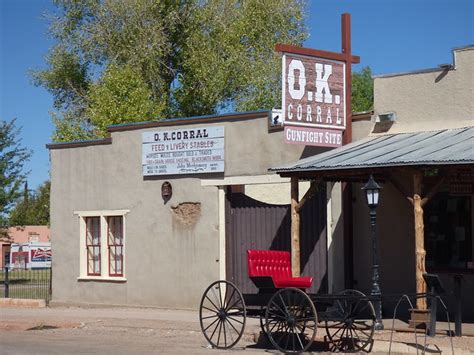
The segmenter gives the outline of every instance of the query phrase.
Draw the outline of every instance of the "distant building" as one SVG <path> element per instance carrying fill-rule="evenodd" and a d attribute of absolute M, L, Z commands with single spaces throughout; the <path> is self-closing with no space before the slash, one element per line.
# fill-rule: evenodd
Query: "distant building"
<path fill-rule="evenodd" d="M 39 243 L 50 242 L 50 228 L 47 226 L 16 226 L 8 228 L 8 233 L 11 238 L 8 242 L 4 241 L 0 241 L 1 250 L 0 261 L 0 267 L 3 269 L 10 259 L 11 244 L 21 244 L 34 242 Z"/>

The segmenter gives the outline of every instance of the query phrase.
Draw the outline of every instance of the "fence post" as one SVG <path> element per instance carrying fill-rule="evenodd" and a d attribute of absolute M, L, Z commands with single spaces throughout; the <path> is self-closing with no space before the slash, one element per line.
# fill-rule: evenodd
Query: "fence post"
<path fill-rule="evenodd" d="M 461 293 L 462 275 L 455 275 L 454 278 L 454 286 L 455 308 L 455 334 L 458 338 L 462 336 L 462 308 Z"/>
<path fill-rule="evenodd" d="M 52 264 L 49 270 L 50 270 L 49 274 L 50 272 L 49 279 L 49 289 L 48 302 L 48 304 L 52 297 Z"/>
<path fill-rule="evenodd" d="M 6 264 L 5 269 L 5 287 L 4 296 L 5 298 L 9 298 L 9 268 Z"/>

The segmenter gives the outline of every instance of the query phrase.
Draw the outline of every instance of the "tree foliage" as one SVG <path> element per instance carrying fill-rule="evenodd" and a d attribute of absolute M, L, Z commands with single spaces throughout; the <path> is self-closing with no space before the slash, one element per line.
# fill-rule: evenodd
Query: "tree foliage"
<path fill-rule="evenodd" d="M 41 225 L 49 225 L 50 219 L 50 181 L 47 181 L 40 185 L 37 190 L 32 192 L 28 190 L 27 183 L 25 186 L 22 198 L 18 199 L 16 204 L 11 210 L 9 218 L 9 224 L 12 226 Z"/>
<path fill-rule="evenodd" d="M 360 112 L 369 111 L 373 110 L 374 90 L 373 84 L 372 73 L 370 67 L 366 66 L 359 72 L 354 72 L 352 76 L 352 111 L 356 112 Z"/>
<path fill-rule="evenodd" d="M 211 114 L 224 109 L 245 110 L 271 108 L 279 104 L 281 67 L 278 54 L 274 53 L 274 45 L 279 42 L 301 45 L 307 34 L 303 24 L 304 0 L 174 0 L 102 0 L 55 0 L 58 11 L 51 21 L 50 30 L 57 43 L 47 55 L 47 68 L 33 73 L 35 83 L 48 89 L 54 96 L 56 130 L 53 139 L 59 141 L 104 136 L 107 124 L 169 117 Z"/>
<path fill-rule="evenodd" d="M 139 72 L 129 65 L 119 66 L 112 63 L 106 70 L 98 82 L 92 85 L 89 92 L 89 105 L 87 113 L 91 123 L 99 132 L 105 132 L 108 125 L 137 121 L 151 120 L 163 111 L 164 107 L 156 105 L 152 99 L 152 92 L 142 78 Z"/>
<path fill-rule="evenodd" d="M 0 237 L 5 237 L 6 226 L 8 228 L 8 214 L 12 206 L 16 200 L 21 194 L 21 187 L 25 181 L 26 175 L 23 169 L 24 165 L 31 156 L 31 152 L 21 145 L 21 140 L 19 137 L 20 129 L 16 127 L 16 119 L 9 122 L 0 120 L 0 229 Z"/>

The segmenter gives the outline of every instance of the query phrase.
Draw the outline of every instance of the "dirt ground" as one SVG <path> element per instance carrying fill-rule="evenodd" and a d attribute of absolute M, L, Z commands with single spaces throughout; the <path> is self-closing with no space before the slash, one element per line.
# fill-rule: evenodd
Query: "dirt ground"
<path fill-rule="evenodd" d="M 245 335 L 234 349 L 225 351 L 210 349 L 201 333 L 197 312 L 138 308 L 96 308 L 52 307 L 54 308 L 34 309 L 6 308 L 0 309 L 0 355 L 21 354 L 229 354 L 236 352 L 251 354 L 278 353 L 263 341 L 255 343 L 254 334 L 260 332 L 256 319 L 249 319 Z M 394 336 L 395 341 L 392 346 L 392 354 L 417 353 L 414 334 L 396 332 Z M 426 339 L 430 350 L 425 353 L 435 353 L 451 354 L 450 338 L 439 336 Z M 474 337 L 452 338 L 455 349 L 454 354 L 474 354 Z M 391 331 L 383 331 L 376 334 L 373 353 L 378 354 L 388 354 Z M 328 345 L 323 342 L 324 328 L 318 331 L 318 340 L 311 350 L 325 354 L 328 350 Z M 424 337 L 419 336 L 418 341 L 418 353 L 422 353 Z"/>

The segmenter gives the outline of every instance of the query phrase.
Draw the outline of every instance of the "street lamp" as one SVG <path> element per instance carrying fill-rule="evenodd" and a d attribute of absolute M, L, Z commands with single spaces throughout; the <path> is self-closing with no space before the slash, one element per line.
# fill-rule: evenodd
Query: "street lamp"
<path fill-rule="evenodd" d="M 370 212 L 370 218 L 372 242 L 373 269 L 372 286 L 371 295 L 375 297 L 375 312 L 376 318 L 375 329 L 380 330 L 384 329 L 382 318 L 382 314 L 381 293 L 379 285 L 379 266 L 377 252 L 377 244 L 376 221 L 376 209 L 378 205 L 381 187 L 377 183 L 370 174 L 370 178 L 364 187 L 362 187 L 366 195 L 367 202 Z"/>

